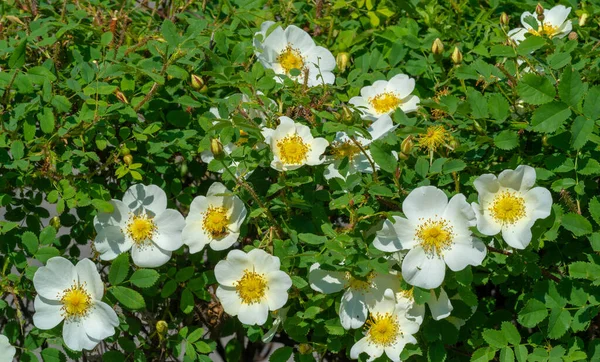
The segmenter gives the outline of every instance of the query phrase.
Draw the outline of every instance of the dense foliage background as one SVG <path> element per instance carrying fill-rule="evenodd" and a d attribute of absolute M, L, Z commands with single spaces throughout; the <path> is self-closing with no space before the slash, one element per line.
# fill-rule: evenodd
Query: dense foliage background
<path fill-rule="evenodd" d="M 212 352 L 230 361 L 251 360 L 270 344 L 261 340 L 274 323 L 247 327 L 224 313 L 215 295 L 214 265 L 228 252 L 189 253 L 181 247 L 166 266 L 139 274 L 126 253 L 112 262 L 101 262 L 88 247 L 95 236 L 93 217 L 98 211 L 111 211 L 109 199 L 118 198 L 134 183 L 156 184 L 166 191 L 170 206 L 186 214 L 193 197 L 205 194 L 212 181 L 219 179 L 248 203 L 248 217 L 239 240 L 242 248 L 261 247 L 277 256 L 293 281 L 286 315 L 274 340 L 285 345 L 273 354 L 271 361 L 286 361 L 293 353 L 295 361 L 349 360 L 349 349 L 362 335 L 362 330 L 343 330 L 338 318 L 339 294 L 323 295 L 308 286 L 307 269 L 316 261 L 359 276 L 389 269 L 384 254 L 370 245 L 384 218 L 398 212 L 406 194 L 419 185 L 435 185 L 451 194 L 463 192 L 471 203 L 478 198 L 471 182 L 482 173 L 497 173 L 524 163 L 536 168 L 538 184 L 551 190 L 554 202 L 551 217 L 536 222 L 530 247 L 510 253 L 500 237 L 482 237 L 486 244 L 493 240 L 483 265 L 447 275 L 444 286 L 455 307 L 449 320 L 425 320 L 418 335 L 418 345 L 408 345 L 401 357 L 416 361 L 553 361 L 600 360 L 600 177 L 600 69 L 600 6 L 592 2 L 563 1 L 572 8 L 573 34 L 561 39 L 533 37 L 517 46 L 508 42 L 507 31 L 520 25 L 520 14 L 535 9 L 535 1 L 387 1 L 383 0 L 282 2 L 261 0 L 180 1 L 86 0 L 64 1 L 8 0 L 0 3 L 0 203 L 4 220 L 0 222 L 0 330 L 17 348 L 18 361 L 62 361 L 66 359 L 151 361 L 173 359 L 209 361 Z M 354 174 L 345 181 L 323 179 L 324 165 L 280 173 L 269 167 L 268 149 L 253 146 L 263 140 L 255 119 L 247 115 L 248 108 L 264 111 L 271 126 L 283 114 L 311 127 L 314 134 L 332 140 L 337 131 L 362 134 L 367 125 L 346 103 L 364 86 L 402 72 L 414 78 L 421 105 L 417 113 L 394 112 L 397 131 L 370 146 L 373 158 L 381 169 L 374 174 Z M 107 289 L 106 299 L 117 311 L 121 327 L 95 350 L 82 354 L 62 347 L 60 327 L 45 332 L 32 326 L 33 273 L 51 257 L 60 255 L 75 260 L 90 256 L 100 266 Z M 308 88 L 289 80 L 278 84 L 255 58 L 252 37 L 266 19 L 299 26 L 338 57 L 335 85 Z M 206 165 L 199 156 L 217 135 L 224 145 L 232 141 L 241 145 L 231 156 L 254 171 L 247 181 L 234 181 L 217 160 Z M 431 125 L 441 125 L 452 134 L 432 154 L 418 143 Z M 437 37 L 443 42 L 443 53 L 434 56 L 431 46 Z M 216 123 L 211 107 L 232 118 Z M 427 300 L 429 293 L 416 289 L 417 302 Z M 462 53 L 461 62 L 450 59 L 455 47 Z M 499 23 L 502 12 L 509 15 L 509 25 Z M 167 321 L 168 331 L 156 327 L 159 320 Z M 247 189 L 254 189 L 262 204 L 256 202 Z M 241 92 L 250 99 L 241 106 Z M 278 223 L 271 224 L 266 207 Z M 402 153 L 398 162 L 390 152 Z"/>

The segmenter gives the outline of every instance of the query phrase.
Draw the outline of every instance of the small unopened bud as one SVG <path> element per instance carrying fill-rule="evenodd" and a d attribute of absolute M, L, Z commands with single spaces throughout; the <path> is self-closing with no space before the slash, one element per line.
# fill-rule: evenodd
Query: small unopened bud
<path fill-rule="evenodd" d="M 568 39 L 571 40 L 575 40 L 579 37 L 578 36 L 576 32 L 570 32 L 568 36 Z"/>
<path fill-rule="evenodd" d="M 453 137 L 449 140 L 448 145 L 451 150 L 456 150 L 459 146 L 460 148 L 460 142 L 455 138 Z"/>
<path fill-rule="evenodd" d="M 336 59 L 336 63 L 338 68 L 340 72 L 344 72 L 347 68 L 349 64 L 350 60 L 350 55 L 346 52 L 341 52 L 337 54 Z"/>
<path fill-rule="evenodd" d="M 401 146 L 401 153 L 406 155 L 410 155 L 414 146 L 413 137 L 414 136 L 410 135 L 402 141 Z"/>
<path fill-rule="evenodd" d="M 129 155 L 130 153 L 130 149 L 129 149 L 125 146 L 123 146 L 120 150 L 121 155 L 126 156 L 124 155 Z"/>
<path fill-rule="evenodd" d="M 61 225 L 60 218 L 58 216 L 54 216 L 50 221 L 50 225 L 57 230 L 59 229 Z"/>
<path fill-rule="evenodd" d="M 432 53 L 437 56 L 441 55 L 443 53 L 444 47 L 443 43 L 442 42 L 439 38 L 436 38 L 432 45 Z"/>
<path fill-rule="evenodd" d="M 298 351 L 302 354 L 307 354 L 311 352 L 312 351 L 312 347 L 308 344 L 303 343 L 298 346 Z"/>
<path fill-rule="evenodd" d="M 123 93 L 118 90 L 115 90 L 115 95 L 119 101 L 123 102 L 123 103 L 127 104 L 129 103 L 126 97 Z"/>
<path fill-rule="evenodd" d="M 341 115 L 341 121 L 345 123 L 351 124 L 353 120 L 353 115 L 352 111 L 348 107 L 344 105 L 342 108 Z"/>
<path fill-rule="evenodd" d="M 463 58 L 462 54 L 458 48 L 459 47 L 455 47 L 453 52 L 451 56 L 451 61 L 452 59 L 453 63 L 458 65 L 459 64 L 462 62 Z"/>
<path fill-rule="evenodd" d="M 578 24 L 579 24 L 580 28 L 581 27 L 585 26 L 586 23 L 588 18 L 588 14 L 586 13 L 584 13 L 580 16 Z"/>
<path fill-rule="evenodd" d="M 156 324 L 156 330 L 159 334 L 164 335 L 168 330 L 168 326 L 167 322 L 163 320 L 159 320 Z"/>
<path fill-rule="evenodd" d="M 211 139 L 210 149 L 215 159 L 219 160 L 223 159 L 224 153 L 223 146 L 221 142 L 217 139 Z"/>
<path fill-rule="evenodd" d="M 504 26 L 507 26 L 509 23 L 509 16 L 504 12 L 503 12 L 500 17 L 500 24 Z"/>
<path fill-rule="evenodd" d="M 541 22 L 543 22 L 545 18 L 545 15 L 543 14 L 541 14 L 537 16 L 537 19 Z"/>
<path fill-rule="evenodd" d="M 123 156 L 123 162 L 128 165 L 131 165 L 133 162 L 133 156 L 130 154 L 126 154 L 128 155 Z"/>
<path fill-rule="evenodd" d="M 194 74 L 191 75 L 191 80 L 192 86 L 193 88 L 198 90 L 204 87 L 204 82 L 202 78 Z"/>
<path fill-rule="evenodd" d="M 535 9 L 535 13 L 538 15 L 543 15 L 544 13 L 544 9 L 542 5 L 540 4 L 542 3 L 538 3 Z"/>

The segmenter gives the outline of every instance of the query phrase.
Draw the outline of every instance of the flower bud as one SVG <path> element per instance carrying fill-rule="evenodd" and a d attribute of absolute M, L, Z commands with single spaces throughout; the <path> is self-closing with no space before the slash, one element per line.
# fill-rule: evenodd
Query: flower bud
<path fill-rule="evenodd" d="M 443 53 L 444 47 L 443 43 L 442 42 L 439 38 L 436 38 L 432 45 L 432 53 L 437 56 L 441 55 Z"/>
<path fill-rule="evenodd" d="M 539 15 L 538 14 L 537 19 L 541 22 L 543 22 L 545 18 L 545 15 L 543 14 Z M 543 28 L 543 25 L 542 26 Z"/>
<path fill-rule="evenodd" d="M 223 159 L 224 153 L 223 146 L 219 139 L 211 139 L 210 149 L 215 159 L 219 160 Z"/>
<path fill-rule="evenodd" d="M 349 107 L 348 108 L 345 104 L 343 107 L 342 105 L 341 117 L 341 121 L 348 124 L 352 124 L 353 120 L 353 114 Z"/>
<path fill-rule="evenodd" d="M 54 216 L 50 221 L 50 225 L 56 229 L 57 230 L 59 229 L 61 225 L 60 218 L 58 216 Z"/>
<path fill-rule="evenodd" d="M 571 40 L 575 40 L 579 37 L 578 36 L 576 32 L 570 32 L 568 36 L 568 39 Z"/>
<path fill-rule="evenodd" d="M 133 162 L 133 156 L 130 154 L 126 154 L 128 155 L 123 156 L 123 162 L 128 165 L 131 165 Z"/>
<path fill-rule="evenodd" d="M 159 334 L 164 335 L 168 330 L 168 326 L 167 322 L 163 320 L 159 320 L 156 324 L 156 330 Z"/>
<path fill-rule="evenodd" d="M 462 54 L 458 48 L 459 47 L 455 47 L 453 52 L 451 56 L 451 61 L 452 59 L 453 63 L 457 65 L 461 63 L 463 59 L 463 58 Z"/>
<path fill-rule="evenodd" d="M 197 90 L 202 89 L 200 88 L 204 87 L 204 82 L 202 78 L 192 73 L 191 78 L 192 87 Z"/>
<path fill-rule="evenodd" d="M 499 19 L 501 25 L 506 26 L 509 24 L 509 16 L 504 12 L 503 11 L 500 17 L 500 21 Z"/>
<path fill-rule="evenodd" d="M 543 15 L 544 13 L 544 9 L 542 5 L 540 4 L 542 3 L 538 3 L 535 9 L 535 13 L 538 15 Z"/>
<path fill-rule="evenodd" d="M 412 151 L 414 144 L 412 135 L 410 135 L 402 141 L 401 146 L 401 153 L 409 156 Z"/>
<path fill-rule="evenodd" d="M 579 24 L 580 28 L 581 27 L 585 26 L 586 23 L 588 18 L 588 14 L 586 13 L 584 13 L 580 16 L 578 24 Z"/>
<path fill-rule="evenodd" d="M 302 354 L 307 354 L 311 352 L 312 351 L 312 347 L 308 344 L 303 343 L 298 346 L 298 351 Z"/>
<path fill-rule="evenodd" d="M 336 59 L 336 63 L 339 70 L 339 71 L 343 73 L 347 68 L 349 64 L 350 60 L 350 55 L 346 52 L 341 52 L 337 54 Z"/>
<path fill-rule="evenodd" d="M 129 104 L 129 103 L 126 97 L 121 91 L 117 90 L 115 90 L 115 95 L 122 103 Z"/>
<path fill-rule="evenodd" d="M 121 155 L 126 156 L 124 155 L 128 155 L 130 154 L 130 150 L 125 146 L 123 146 L 120 150 Z"/>

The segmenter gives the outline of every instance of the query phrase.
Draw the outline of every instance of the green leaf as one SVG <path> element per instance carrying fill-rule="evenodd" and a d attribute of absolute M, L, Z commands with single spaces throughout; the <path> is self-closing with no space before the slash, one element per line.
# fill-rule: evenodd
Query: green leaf
<path fill-rule="evenodd" d="M 556 308 L 551 311 L 549 319 L 548 326 L 548 337 L 555 339 L 562 337 L 569 327 L 571 323 L 572 317 L 569 311 L 565 310 L 561 308 Z"/>
<path fill-rule="evenodd" d="M 584 95 L 586 88 L 581 80 L 580 74 L 577 70 L 573 70 L 570 66 L 564 69 L 558 85 L 558 89 L 559 95 L 562 101 L 570 106 L 577 107 L 582 99 Z"/>
<path fill-rule="evenodd" d="M 374 162 L 381 167 L 381 169 L 387 172 L 392 173 L 396 172 L 397 162 L 396 158 L 392 155 L 391 151 L 386 151 L 383 146 L 380 142 L 375 142 L 370 145 L 370 152 Z"/>
<path fill-rule="evenodd" d="M 473 353 L 470 360 L 472 362 L 486 362 L 490 361 L 495 357 L 496 351 L 496 350 L 490 347 L 482 347 L 484 348 L 480 348 Z"/>
<path fill-rule="evenodd" d="M 501 94 L 497 93 L 488 93 L 488 99 L 489 111 L 491 118 L 499 122 L 504 122 L 509 115 L 509 104 L 505 97 Z"/>
<path fill-rule="evenodd" d="M 519 143 L 519 137 L 516 131 L 508 130 L 504 130 L 497 134 L 494 138 L 494 144 L 499 148 L 503 150 L 511 150 L 517 147 Z"/>
<path fill-rule="evenodd" d="M 596 120 L 600 118 L 600 107 L 598 106 L 600 103 L 600 85 L 593 86 L 595 87 L 590 88 L 586 95 L 584 103 L 583 110 L 584 115 L 588 117 L 589 119 Z"/>
<path fill-rule="evenodd" d="M 12 142 L 11 149 L 11 153 L 14 159 L 17 160 L 22 159 L 24 156 L 24 143 L 19 140 Z"/>
<path fill-rule="evenodd" d="M 531 73 L 526 73 L 518 84 L 516 88 L 519 95 L 525 102 L 535 105 L 539 105 L 547 103 L 553 100 L 556 95 L 556 92 L 554 87 L 550 80 L 545 77 L 536 75 Z"/>
<path fill-rule="evenodd" d="M 487 329 L 483 331 L 482 335 L 485 341 L 492 347 L 497 348 L 501 348 L 507 346 L 508 344 L 507 340 L 503 332 L 501 331 L 491 329 Z"/>
<path fill-rule="evenodd" d="M 590 136 L 593 132 L 594 126 L 594 121 L 582 116 L 578 116 L 573 123 L 571 127 L 571 144 L 574 149 L 578 150 L 582 148 L 587 142 Z"/>
<path fill-rule="evenodd" d="M 55 118 L 52 109 L 48 107 L 44 107 L 43 112 L 38 114 L 38 118 L 42 132 L 48 134 L 53 132 L 55 127 Z"/>
<path fill-rule="evenodd" d="M 488 118 L 488 104 L 487 99 L 479 92 L 473 89 L 468 95 L 468 102 L 471 107 L 472 111 L 472 116 L 477 119 Z"/>
<path fill-rule="evenodd" d="M 527 328 L 531 328 L 535 326 L 539 323 L 543 321 L 548 315 L 548 311 L 543 303 L 539 301 L 534 299 L 530 299 L 522 310 L 518 314 L 518 320 L 520 324 Z"/>
<path fill-rule="evenodd" d="M 47 260 L 53 257 L 57 256 L 61 255 L 60 254 L 59 250 L 54 247 L 42 247 L 37 251 L 35 255 L 35 259 L 36 259 L 42 263 L 46 263 Z"/>
<path fill-rule="evenodd" d="M 44 362 L 63 362 L 67 361 L 65 356 L 62 352 L 57 349 L 53 348 L 45 348 L 41 353 Z"/>
<path fill-rule="evenodd" d="M 102 47 L 106 47 L 107 46 L 112 42 L 113 38 L 113 33 L 109 31 L 102 34 L 101 38 L 101 42 L 100 42 Z"/>
<path fill-rule="evenodd" d="M 599 225 L 600 225 L 600 202 L 597 197 L 595 197 L 590 200 L 589 206 L 589 210 L 592 217 L 595 222 Z"/>
<path fill-rule="evenodd" d="M 141 294 L 136 291 L 132 289 L 121 286 L 114 286 L 109 289 L 110 291 L 117 300 L 126 308 L 132 310 L 137 310 L 145 308 L 145 301 Z"/>
<path fill-rule="evenodd" d="M 559 102 L 553 102 L 539 107 L 533 114 L 531 121 L 533 130 L 537 132 L 548 133 L 555 133 L 562 125 L 571 115 L 571 111 L 566 104 Z"/>
<path fill-rule="evenodd" d="M 110 201 L 106 201 L 99 199 L 94 199 L 91 201 L 93 206 L 100 212 L 105 213 L 111 213 L 114 211 L 114 207 L 112 203 Z"/>
<path fill-rule="evenodd" d="M 284 347 L 279 348 L 273 352 L 269 358 L 269 362 L 287 362 L 290 358 L 291 357 L 293 352 L 293 348 L 291 347 L 284 346 Z"/>
<path fill-rule="evenodd" d="M 452 159 L 443 164 L 442 168 L 445 174 L 449 174 L 453 172 L 463 171 L 462 170 L 466 168 L 466 164 L 464 161 L 457 159 Z"/>
<path fill-rule="evenodd" d="M 521 340 L 521 338 L 520 334 L 515 326 L 511 323 L 507 321 L 501 323 L 501 330 L 503 333 L 506 339 L 510 344 L 515 345 L 519 344 Z"/>
<path fill-rule="evenodd" d="M 447 356 L 447 355 L 444 344 L 440 342 L 438 342 L 430 345 L 429 344 L 428 353 L 428 361 L 431 362 L 442 362 L 446 360 Z"/>
<path fill-rule="evenodd" d="M 12 69 L 19 68 L 25 64 L 26 47 L 28 39 L 24 38 L 14 50 L 10 57 L 8 61 L 8 67 Z"/>
<path fill-rule="evenodd" d="M 321 236 L 308 233 L 300 233 L 299 235 L 298 233 L 298 238 L 302 241 L 308 244 L 315 245 L 319 245 L 324 243 L 328 240 L 325 236 Z"/>
<path fill-rule="evenodd" d="M 581 215 L 573 213 L 569 213 L 564 215 L 562 219 L 562 226 L 566 229 L 570 231 L 576 236 L 581 236 L 592 233 L 593 229 L 591 224 L 586 218 Z"/>
<path fill-rule="evenodd" d="M 32 255 L 36 253 L 38 249 L 39 245 L 37 236 L 32 232 L 28 231 L 25 231 L 21 236 L 21 240 L 27 251 Z"/>
<path fill-rule="evenodd" d="M 169 19 L 165 19 L 161 27 L 161 32 L 168 45 L 174 49 L 179 46 L 180 40 L 175 24 Z"/>
<path fill-rule="evenodd" d="M 139 269 L 134 272 L 130 278 L 129 281 L 136 286 L 142 288 L 147 288 L 153 286 L 159 278 L 159 275 L 157 271 L 150 269 Z"/>
<path fill-rule="evenodd" d="M 112 285 L 118 285 L 124 282 L 128 276 L 130 267 L 129 258 L 129 253 L 122 253 L 112 262 L 109 273 L 108 277 L 109 281 Z"/>
<path fill-rule="evenodd" d="M 43 245 L 48 245 L 53 244 L 56 239 L 56 229 L 52 226 L 46 226 L 41 232 L 39 238 L 40 243 Z"/>
<path fill-rule="evenodd" d="M 518 362 L 525 362 L 527 361 L 528 353 L 527 347 L 524 345 L 517 345 L 519 346 L 515 346 L 515 354 Z"/>
<path fill-rule="evenodd" d="M 509 347 L 505 347 L 500 350 L 499 362 L 514 362 L 515 360 L 515 358 L 513 350 Z"/>
<path fill-rule="evenodd" d="M 544 38 L 536 36 L 528 36 L 525 40 L 521 41 L 517 47 L 517 52 L 519 55 L 526 56 L 539 49 L 544 46 L 546 42 Z"/>
<path fill-rule="evenodd" d="M 188 314 L 192 312 L 194 308 L 195 305 L 193 293 L 187 288 L 185 288 L 182 293 L 181 296 L 180 305 L 180 309 L 184 314 Z"/>

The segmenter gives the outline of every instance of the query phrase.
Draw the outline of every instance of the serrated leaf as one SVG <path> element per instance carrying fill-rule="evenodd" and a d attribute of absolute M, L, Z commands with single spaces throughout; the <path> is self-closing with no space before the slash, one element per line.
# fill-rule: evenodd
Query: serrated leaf
<path fill-rule="evenodd" d="M 302 241 L 308 244 L 315 245 L 319 245 L 325 243 L 328 239 L 324 236 L 317 235 L 308 233 L 300 233 L 299 235 L 298 233 L 298 238 Z"/>
<path fill-rule="evenodd" d="M 291 357 L 293 352 L 293 348 L 291 347 L 285 346 L 279 348 L 273 352 L 269 358 L 269 362 L 287 362 L 290 358 Z"/>
<path fill-rule="evenodd" d="M 595 197 L 590 200 L 589 207 L 589 211 L 594 221 L 599 225 L 600 225 L 600 202 L 597 197 Z"/>
<path fill-rule="evenodd" d="M 495 357 L 496 351 L 496 350 L 490 347 L 482 347 L 484 348 L 480 348 L 473 353 L 471 357 L 470 362 L 486 362 L 490 361 Z"/>
<path fill-rule="evenodd" d="M 528 353 L 527 347 L 523 345 L 517 345 L 519 346 L 515 346 L 515 354 L 518 362 L 525 362 L 527 361 Z"/>
<path fill-rule="evenodd" d="M 555 339 L 562 337 L 569 327 L 571 323 L 572 318 L 570 312 L 561 308 L 557 308 L 552 310 L 549 318 L 548 327 L 548 337 Z"/>
<path fill-rule="evenodd" d="M 586 218 L 581 215 L 573 213 L 569 213 L 564 215 L 562 219 L 562 226 L 566 229 L 570 231 L 576 236 L 581 236 L 592 233 L 593 229 L 591 224 Z"/>
<path fill-rule="evenodd" d="M 145 301 L 141 294 L 136 291 L 132 289 L 121 286 L 114 286 L 109 289 L 115 298 L 126 308 L 132 310 L 137 310 L 145 308 Z"/>
<path fill-rule="evenodd" d="M 552 83 L 545 77 L 536 75 L 531 73 L 526 73 L 518 84 L 516 88 L 519 95 L 525 102 L 535 105 L 539 105 L 547 103 L 553 100 L 556 95 L 555 89 Z"/>
<path fill-rule="evenodd" d="M 8 67 L 12 69 L 19 68 L 25 64 L 26 47 L 28 39 L 26 38 L 21 41 L 13 51 L 8 61 Z"/>
<path fill-rule="evenodd" d="M 594 121 L 582 116 L 578 116 L 573 123 L 571 127 L 571 144 L 573 148 L 577 150 L 582 148 L 587 142 L 594 128 Z"/>
<path fill-rule="evenodd" d="M 521 338 L 520 334 L 515 326 L 511 323 L 507 321 L 501 323 L 501 330 L 503 333 L 506 339 L 510 344 L 515 345 L 519 344 L 521 340 Z"/>
<path fill-rule="evenodd" d="M 124 282 L 128 276 L 130 267 L 129 258 L 129 253 L 122 253 L 112 262 L 109 273 L 108 277 L 109 281 L 112 285 L 118 285 Z"/>
<path fill-rule="evenodd" d="M 175 25 L 170 19 L 165 19 L 161 27 L 161 33 L 169 46 L 174 49 L 179 45 L 180 39 Z"/>
<path fill-rule="evenodd" d="M 571 106 L 576 107 L 578 106 L 584 95 L 586 88 L 581 80 L 580 73 L 576 70 L 574 70 L 569 66 L 564 69 L 559 82 L 558 87 L 559 96 L 563 102 Z"/>
<path fill-rule="evenodd" d="M 374 162 L 381 167 L 381 169 L 385 171 L 390 173 L 394 173 L 396 169 L 397 165 L 397 160 L 390 151 L 386 151 L 384 147 L 378 142 L 375 142 L 370 145 L 370 151 L 373 161 Z"/>
<path fill-rule="evenodd" d="M 541 302 L 535 299 L 530 299 L 524 307 L 519 313 L 518 318 L 519 323 L 525 327 L 530 328 L 534 327 L 539 323 L 543 321 L 548 315 L 548 311 L 545 305 Z"/>
<path fill-rule="evenodd" d="M 484 339 L 491 347 L 498 348 L 498 349 L 507 346 L 508 342 L 506 338 L 502 332 L 497 330 L 489 329 L 487 329 L 483 331 L 482 335 Z"/>
<path fill-rule="evenodd" d="M 494 138 L 494 144 L 499 148 L 503 150 L 511 150 L 517 147 L 519 143 L 519 137 L 516 131 L 508 130 L 504 130 L 497 134 Z"/>
<path fill-rule="evenodd" d="M 583 112 L 585 116 L 592 120 L 596 120 L 600 118 L 600 107 L 598 106 L 600 103 L 600 86 L 597 85 L 589 89 L 590 90 L 586 94 L 583 108 Z"/>
<path fill-rule="evenodd" d="M 544 38 L 537 36 L 528 36 L 525 40 L 521 41 L 517 47 L 517 53 L 524 56 L 528 55 L 544 46 L 546 44 L 546 40 Z"/>
<path fill-rule="evenodd" d="M 489 111 L 491 118 L 499 122 L 503 122 L 508 117 L 509 113 L 509 104 L 505 97 L 501 94 L 497 93 L 488 93 L 488 99 Z"/>
<path fill-rule="evenodd" d="M 130 278 L 129 281 L 136 286 L 142 288 L 147 288 L 153 286 L 159 278 L 159 274 L 155 270 L 149 269 L 139 269 L 134 272 Z"/>
<path fill-rule="evenodd" d="M 515 358 L 513 350 L 509 347 L 505 347 L 500 350 L 499 362 L 514 362 L 515 360 Z"/>
<path fill-rule="evenodd" d="M 532 127 L 536 132 L 549 133 L 555 133 L 571 115 L 571 110 L 566 104 L 559 102 L 552 102 L 552 103 L 541 105 L 533 114 L 531 120 Z"/>

